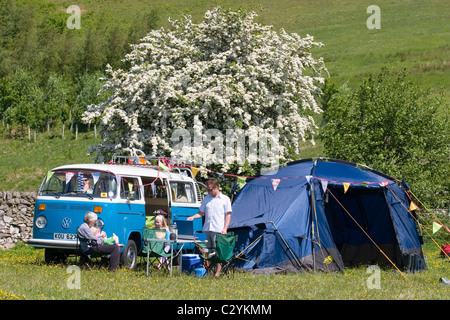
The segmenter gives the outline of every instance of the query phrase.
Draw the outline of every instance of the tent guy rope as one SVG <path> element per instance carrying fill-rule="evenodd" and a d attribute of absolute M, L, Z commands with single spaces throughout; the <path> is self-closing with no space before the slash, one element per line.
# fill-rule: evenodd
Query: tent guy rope
<path fill-rule="evenodd" d="M 342 208 L 350 217 L 355 223 L 363 232 L 368 238 L 378 249 L 385 257 L 399 272 L 405 279 L 409 280 L 406 276 L 396 265 L 385 253 L 376 243 L 354 218 L 329 189 L 327 188 L 328 191 L 333 197 L 336 201 Z"/>

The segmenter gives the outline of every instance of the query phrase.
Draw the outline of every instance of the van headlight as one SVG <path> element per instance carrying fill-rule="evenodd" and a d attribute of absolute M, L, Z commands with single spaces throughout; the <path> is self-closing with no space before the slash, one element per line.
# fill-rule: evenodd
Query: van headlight
<path fill-rule="evenodd" d="M 43 216 L 39 216 L 36 220 L 35 223 L 36 227 L 40 229 L 44 228 L 45 227 L 47 223 L 47 219 Z"/>

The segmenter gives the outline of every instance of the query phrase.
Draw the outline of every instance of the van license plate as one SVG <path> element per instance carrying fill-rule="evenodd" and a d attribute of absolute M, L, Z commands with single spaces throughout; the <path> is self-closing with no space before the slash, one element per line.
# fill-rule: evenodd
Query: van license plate
<path fill-rule="evenodd" d="M 76 234 L 58 233 L 54 233 L 54 239 L 57 240 L 75 240 L 77 239 L 77 235 Z"/>

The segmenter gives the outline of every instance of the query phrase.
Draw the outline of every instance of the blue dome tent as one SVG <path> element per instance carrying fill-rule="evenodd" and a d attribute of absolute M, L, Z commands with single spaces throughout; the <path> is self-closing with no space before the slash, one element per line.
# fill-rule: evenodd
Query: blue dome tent
<path fill-rule="evenodd" d="M 388 265 L 411 272 L 417 272 L 426 268 L 419 233 L 416 227 L 415 212 L 410 210 L 410 200 L 405 188 L 406 184 L 399 185 L 397 180 L 368 167 L 336 159 L 316 158 L 291 162 L 285 167 L 265 175 L 249 179 L 246 184 L 237 194 L 232 204 L 233 210 L 230 227 L 238 236 L 237 249 L 239 253 L 234 262 L 239 268 L 255 272 L 270 273 L 284 271 L 302 272 L 307 270 L 340 271 L 346 266 L 358 264 L 369 264 Z"/>

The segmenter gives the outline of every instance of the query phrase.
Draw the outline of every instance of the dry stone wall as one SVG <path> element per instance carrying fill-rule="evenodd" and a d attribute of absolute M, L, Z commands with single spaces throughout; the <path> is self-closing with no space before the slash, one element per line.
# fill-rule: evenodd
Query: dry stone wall
<path fill-rule="evenodd" d="M 20 240 L 25 241 L 28 239 L 32 238 L 34 209 L 37 193 L 33 192 L 20 192 L 4 191 L 0 193 L 0 248 L 12 248 Z"/>

